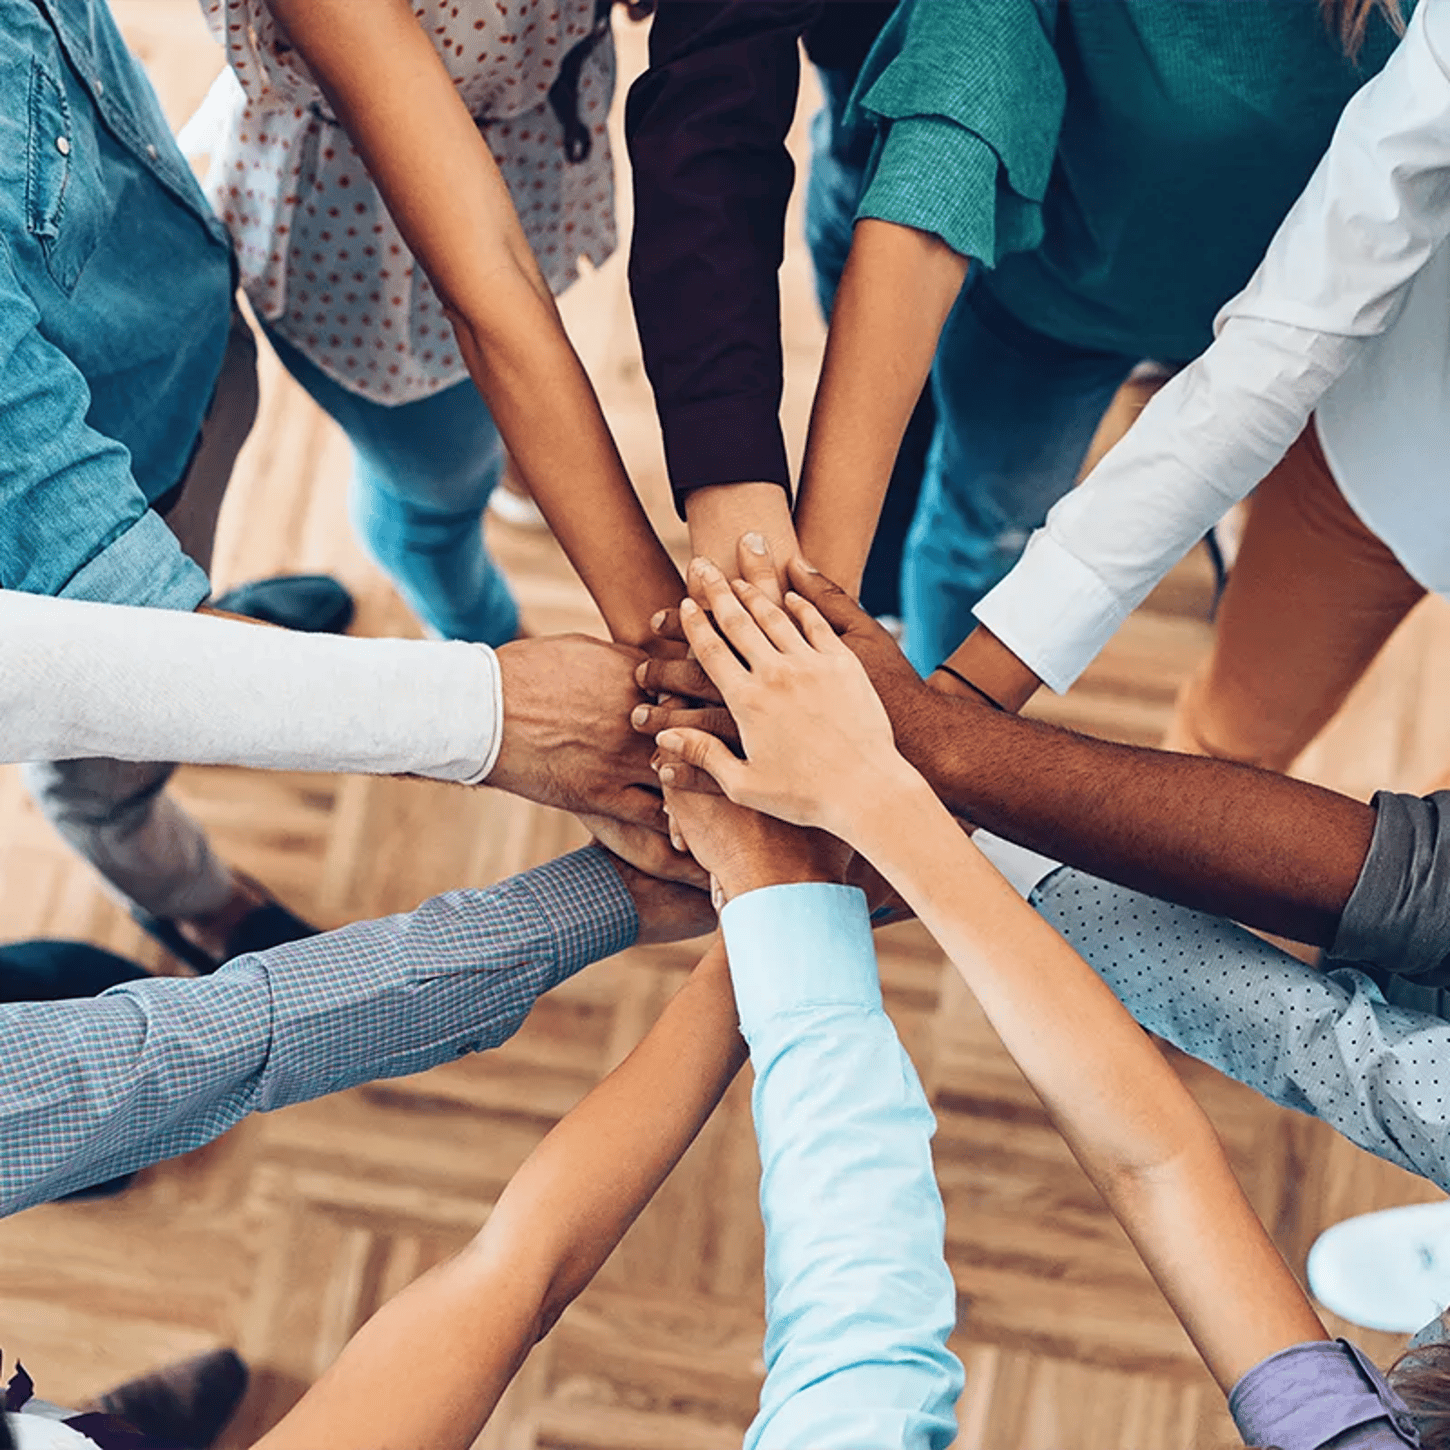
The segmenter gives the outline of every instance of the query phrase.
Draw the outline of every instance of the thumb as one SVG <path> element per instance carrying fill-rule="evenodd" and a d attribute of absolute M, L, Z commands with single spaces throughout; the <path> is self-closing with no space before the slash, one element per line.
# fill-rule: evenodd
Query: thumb
<path fill-rule="evenodd" d="M 793 589 L 817 609 L 839 636 L 864 627 L 875 627 L 875 621 L 849 594 L 798 556 L 794 556 L 788 561 L 787 570 Z"/>
<path fill-rule="evenodd" d="M 743 784 L 739 775 L 746 767 L 721 740 L 703 731 L 692 728 L 675 727 L 661 732 L 655 741 L 659 747 L 680 757 L 689 765 L 707 773 L 730 799 L 735 799 L 733 787 L 738 788 Z"/>

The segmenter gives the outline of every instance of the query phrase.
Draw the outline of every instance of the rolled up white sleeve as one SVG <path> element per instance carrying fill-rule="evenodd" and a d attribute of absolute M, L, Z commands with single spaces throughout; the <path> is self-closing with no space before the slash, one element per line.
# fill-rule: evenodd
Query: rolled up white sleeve
<path fill-rule="evenodd" d="M 501 675 L 495 653 L 483 645 L 303 634 L 214 617 L 0 591 L 0 756 L 8 762 L 99 757 L 313 771 L 414 774 L 473 785 L 485 779 L 496 761 L 503 727 Z"/>
<path fill-rule="evenodd" d="M 1391 61 L 1348 104 L 1326 154 L 1245 290 L 1222 310 L 1214 344 L 1154 397 L 1130 431 L 1080 487 L 1056 505 L 1011 574 L 978 604 L 976 616 L 1050 687 L 1064 691 L 1159 580 L 1235 502 L 1246 496 L 1285 454 L 1326 392 L 1348 369 L 1365 342 L 1393 324 L 1411 281 L 1450 232 L 1450 76 L 1442 58 L 1450 51 L 1450 0 L 1423 0 Z"/>

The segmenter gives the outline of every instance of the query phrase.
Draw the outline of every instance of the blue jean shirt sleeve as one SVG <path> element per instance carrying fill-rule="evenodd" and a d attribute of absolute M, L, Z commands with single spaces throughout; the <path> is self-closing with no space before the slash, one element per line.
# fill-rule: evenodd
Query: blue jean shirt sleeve
<path fill-rule="evenodd" d="M 90 390 L 78 366 L 41 333 L 39 311 L 17 277 L 7 245 L 0 233 L 0 586 L 28 592 L 130 604 L 192 609 L 208 596 L 206 573 L 183 553 L 178 542 L 153 511 L 131 472 L 127 449 L 87 425 Z"/>
<path fill-rule="evenodd" d="M 757 1415 L 743 1443 L 746 1450 L 935 1450 L 955 1439 L 954 1405 L 963 1383 L 961 1364 L 946 1346 L 955 1321 L 955 1288 L 944 1258 L 944 1212 L 929 1150 L 934 1121 L 916 1074 L 883 1010 L 864 895 L 854 889 L 820 884 L 769 888 L 734 899 L 721 915 L 741 1020 L 756 1074 L 753 1107 L 762 1167 L 761 1200 L 766 1242 L 766 1378 Z"/>
<path fill-rule="evenodd" d="M 255 1111 L 279 1108 L 376 1079 L 418 1072 L 455 1057 L 497 1046 L 517 1030 L 538 997 L 588 964 L 631 945 L 639 927 L 632 901 L 602 851 L 590 847 L 485 890 L 456 891 L 434 898 L 412 913 L 368 922 L 235 960 L 213 976 L 197 979 L 158 978 L 126 984 L 92 999 L 0 1005 L 0 1213 L 9 1213 L 199 1147 Z"/>

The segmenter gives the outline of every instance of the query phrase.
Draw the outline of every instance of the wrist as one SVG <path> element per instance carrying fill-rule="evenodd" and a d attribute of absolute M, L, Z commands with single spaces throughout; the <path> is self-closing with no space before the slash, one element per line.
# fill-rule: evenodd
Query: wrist
<path fill-rule="evenodd" d="M 798 840 L 782 841 L 778 832 L 772 832 L 758 843 L 742 843 L 713 864 L 712 875 L 726 901 L 756 890 L 774 886 L 810 883 L 838 884 L 843 880 L 847 855 L 841 842 L 819 832 L 806 832 L 787 827 Z"/>
<path fill-rule="evenodd" d="M 786 562 L 798 552 L 788 493 L 780 484 L 752 481 L 732 484 L 712 485 L 690 491 L 685 503 L 692 553 L 710 559 L 730 578 L 737 574 L 737 547 L 740 536 L 751 531 L 764 535 L 777 570 L 783 570 Z"/>
<path fill-rule="evenodd" d="M 923 819 L 946 811 L 923 774 L 898 755 L 898 767 L 873 775 L 869 788 L 841 796 L 853 803 L 826 827 L 869 861 L 878 862 L 878 858 L 896 853 L 903 839 L 909 837 Z"/>

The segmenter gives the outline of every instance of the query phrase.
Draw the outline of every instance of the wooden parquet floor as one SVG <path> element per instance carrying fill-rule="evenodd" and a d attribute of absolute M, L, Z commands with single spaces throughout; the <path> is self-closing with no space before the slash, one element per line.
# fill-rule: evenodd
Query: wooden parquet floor
<path fill-rule="evenodd" d="M 39 1208 L 0 1224 L 0 1344 L 23 1357 L 47 1396 L 69 1403 L 121 1377 L 202 1348 L 233 1343 L 255 1368 L 255 1384 L 224 1446 L 245 1446 L 280 1415 L 377 1304 L 468 1238 L 539 1137 L 641 1036 L 694 957 L 684 948 L 634 950 L 587 972 L 543 1001 L 515 1040 L 496 1053 L 250 1121 L 207 1149 L 150 1170 L 119 1200 Z M 1181 1450 L 1232 1443 L 1232 1426 L 1182 1332 L 964 990 L 921 930 L 906 925 L 880 937 L 887 1003 L 925 1079 L 941 1122 L 936 1147 L 961 1312 L 955 1344 L 968 1368 L 958 1445 L 968 1450 Z M 744 1083 L 738 1083 L 691 1153 L 588 1291 L 533 1355 L 478 1445 L 498 1450 L 729 1450 L 750 1418 L 760 1378 L 761 1258 L 754 1147 Z M 410 907 L 436 890 L 491 882 L 579 843 L 573 821 L 498 794 L 396 780 L 186 769 L 176 785 L 231 858 L 327 925 Z M 345 513 L 346 446 L 274 363 L 267 366 L 263 415 L 231 489 L 217 561 L 219 585 L 286 569 L 327 569 L 357 591 L 360 633 L 414 635 L 416 625 L 353 542 Z M 1361 1154 L 1321 1125 L 1275 1109 L 1196 1063 L 1179 1063 L 1223 1134 L 1254 1202 L 1296 1268 L 1319 1229 L 1355 1211 L 1437 1197 L 1436 1190 Z M 1450 611 L 1435 603 L 1417 611 L 1304 766 L 1317 779 L 1363 795 L 1382 784 L 1422 788 L 1448 761 Z M 1177 683 L 1205 647 L 1206 569 L 1192 560 L 1175 572 L 1068 698 L 1044 703 L 1042 714 L 1103 734 L 1149 743 L 1161 733 Z M 84 937 L 172 970 L 46 830 L 9 769 L 0 773 L 0 933 Z M 682 547 L 629 309 L 620 256 L 566 297 L 563 307 L 633 474 L 668 541 Z M 219 66 L 193 0 L 112 0 L 175 120 L 185 117 Z M 599 627 L 588 601 L 550 538 L 489 526 L 534 632 Z M 788 433 L 798 453 L 822 339 L 796 218 L 784 275 Z M 621 29 L 622 81 L 643 64 L 643 33 Z M 1389 1336 L 1360 1336 L 1383 1361 L 1398 1347 Z"/>

